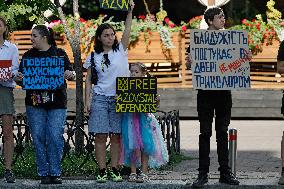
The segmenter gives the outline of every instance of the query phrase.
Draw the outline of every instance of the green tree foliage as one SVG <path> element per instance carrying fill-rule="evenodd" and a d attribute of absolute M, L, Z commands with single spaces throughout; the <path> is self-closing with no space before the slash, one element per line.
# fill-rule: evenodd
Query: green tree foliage
<path fill-rule="evenodd" d="M 13 30 L 30 29 L 33 24 L 35 24 L 44 23 L 46 19 L 43 15 L 44 12 L 49 9 L 52 10 L 56 10 L 54 6 L 51 2 L 50 0 L 12 0 L 14 1 L 8 0 L 0 0 L 0 15 L 5 17 L 7 20 L 11 29 Z"/>
<path fill-rule="evenodd" d="M 98 17 L 99 13 L 99 0 L 78 0 L 79 6 L 79 11 L 80 17 L 81 17 L 85 19 L 92 19 L 96 17 Z M 64 3 L 63 10 L 64 11 L 66 15 L 72 14 L 73 12 L 73 5 L 72 1 L 68 0 Z"/>

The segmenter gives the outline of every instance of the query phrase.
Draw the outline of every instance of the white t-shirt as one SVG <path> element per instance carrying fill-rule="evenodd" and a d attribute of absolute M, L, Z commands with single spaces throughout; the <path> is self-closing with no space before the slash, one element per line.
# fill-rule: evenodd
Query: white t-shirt
<path fill-rule="evenodd" d="M 117 51 L 112 50 L 108 52 L 108 59 L 110 60 L 110 64 L 109 66 L 103 65 L 104 60 L 103 56 L 103 52 L 99 54 L 95 53 L 94 56 L 94 64 L 95 62 L 98 78 L 98 83 L 93 88 L 93 92 L 97 94 L 108 96 L 115 96 L 116 92 L 116 78 L 119 77 L 129 77 L 130 75 L 128 61 L 128 55 L 127 50 L 123 50 L 123 45 L 119 42 L 119 47 Z M 86 61 L 83 66 L 84 68 L 88 69 L 91 65 L 91 55 L 89 55 L 86 60 Z"/>
<path fill-rule="evenodd" d="M 11 60 L 12 62 L 11 71 L 13 76 L 15 76 L 17 74 L 19 66 L 19 62 L 18 61 L 19 57 L 19 53 L 17 48 L 16 45 L 13 44 L 6 40 L 5 40 L 3 45 L 4 46 L 0 47 L 0 60 Z M 14 79 L 10 79 L 10 80 L 3 82 L 5 81 L 0 81 L 0 85 L 7 87 L 15 88 L 16 84 L 13 80 Z"/>

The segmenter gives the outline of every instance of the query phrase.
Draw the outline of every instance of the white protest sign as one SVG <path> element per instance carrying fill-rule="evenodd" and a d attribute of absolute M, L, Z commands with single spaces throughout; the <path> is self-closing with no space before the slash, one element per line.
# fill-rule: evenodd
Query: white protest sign
<path fill-rule="evenodd" d="M 241 89 L 250 88 L 250 70 L 248 52 L 249 52 L 248 43 L 248 35 L 246 31 L 226 30 L 190 30 L 190 53 L 193 61 L 192 68 L 193 77 L 192 80 L 194 89 L 219 90 L 224 90 Z"/>

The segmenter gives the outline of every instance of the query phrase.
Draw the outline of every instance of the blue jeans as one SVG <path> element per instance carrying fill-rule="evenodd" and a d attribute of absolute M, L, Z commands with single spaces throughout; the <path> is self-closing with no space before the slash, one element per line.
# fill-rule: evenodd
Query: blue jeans
<path fill-rule="evenodd" d="M 64 140 L 63 133 L 64 135 L 64 129 L 66 117 L 66 109 L 47 109 L 30 106 L 26 106 L 26 110 L 28 122 L 30 129 L 36 153 L 36 160 L 38 175 L 41 176 L 45 176 L 49 175 L 54 176 L 61 176 L 61 161 L 63 152 Z"/>

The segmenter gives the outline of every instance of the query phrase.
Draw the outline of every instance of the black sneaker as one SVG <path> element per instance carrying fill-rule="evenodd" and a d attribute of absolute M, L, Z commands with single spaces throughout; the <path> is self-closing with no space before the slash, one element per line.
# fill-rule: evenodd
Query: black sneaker
<path fill-rule="evenodd" d="M 51 184 L 50 179 L 50 177 L 48 176 L 42 176 L 41 179 L 41 184 Z"/>
<path fill-rule="evenodd" d="M 15 183 L 15 179 L 14 175 L 11 170 L 7 169 L 6 168 L 4 175 L 5 179 L 7 183 Z"/>
<path fill-rule="evenodd" d="M 50 176 L 50 183 L 53 184 L 62 184 L 62 180 L 60 176 Z"/>
<path fill-rule="evenodd" d="M 208 174 L 203 172 L 201 172 L 198 174 L 198 178 L 193 182 L 192 187 L 193 188 L 202 188 L 208 181 Z"/>
<path fill-rule="evenodd" d="M 239 185 L 239 181 L 237 179 L 234 175 L 234 174 L 230 172 L 225 172 L 227 173 L 221 173 L 220 176 L 219 182 L 222 183 L 228 184 L 231 185 Z"/>

